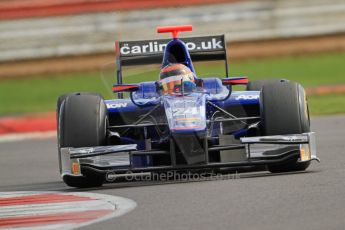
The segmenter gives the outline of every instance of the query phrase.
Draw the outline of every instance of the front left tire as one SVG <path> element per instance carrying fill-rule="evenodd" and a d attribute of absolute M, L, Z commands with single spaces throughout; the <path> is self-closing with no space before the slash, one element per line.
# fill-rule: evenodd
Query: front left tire
<path fill-rule="evenodd" d="M 59 98 L 57 111 L 58 113 L 58 140 L 59 158 L 61 158 L 60 152 L 60 148 L 65 147 L 84 147 L 101 146 L 106 144 L 107 116 L 107 109 L 103 99 L 100 95 L 88 93 L 77 93 L 65 95 Z M 68 186 L 81 188 L 92 187 L 97 187 L 102 185 L 104 181 L 104 177 L 99 175 L 90 174 L 90 173 L 82 171 L 83 176 L 64 175 L 63 180 Z M 60 174 L 61 172 L 61 165 L 60 167 Z"/>

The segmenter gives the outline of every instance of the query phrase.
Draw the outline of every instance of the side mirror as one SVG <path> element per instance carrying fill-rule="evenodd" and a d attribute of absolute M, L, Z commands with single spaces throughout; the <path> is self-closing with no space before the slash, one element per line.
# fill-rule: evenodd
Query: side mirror
<path fill-rule="evenodd" d="M 138 90 L 139 88 L 139 86 L 135 84 L 121 84 L 117 85 L 113 85 L 112 90 L 114 93 L 125 92 L 133 92 Z"/>
<path fill-rule="evenodd" d="M 232 77 L 230 78 L 223 78 L 222 80 L 222 84 L 226 86 L 233 85 L 247 85 L 249 81 L 247 77 Z"/>
<path fill-rule="evenodd" d="M 196 80 L 195 78 L 195 83 L 197 87 L 203 87 L 204 84 L 203 79 L 199 78 L 197 78 Z"/>

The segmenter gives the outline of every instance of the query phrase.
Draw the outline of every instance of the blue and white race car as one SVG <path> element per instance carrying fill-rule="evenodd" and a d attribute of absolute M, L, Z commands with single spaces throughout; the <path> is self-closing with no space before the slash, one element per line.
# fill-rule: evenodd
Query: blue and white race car
<path fill-rule="evenodd" d="M 94 93 L 73 93 L 61 96 L 58 100 L 57 108 L 58 126 L 58 143 L 60 170 L 61 176 L 67 185 L 75 187 L 85 187 L 100 186 L 105 182 L 123 176 L 150 173 L 205 171 L 244 167 L 261 166 L 272 172 L 280 172 L 306 170 L 312 160 L 318 160 L 316 153 L 315 135 L 310 130 L 310 123 L 308 107 L 304 89 L 300 84 L 286 80 L 266 80 L 249 82 L 246 77 L 228 77 L 227 56 L 224 35 L 218 36 L 195 37 L 178 39 L 178 32 L 193 30 L 191 25 L 180 26 L 158 27 L 158 33 L 172 32 L 172 40 L 162 39 L 158 40 L 117 42 L 117 83 L 113 87 L 113 92 L 118 95 L 117 99 L 104 100 L 101 95 Z M 131 65 L 156 64 L 162 63 L 158 80 L 131 84 L 123 83 L 121 67 Z M 216 77 L 197 77 L 193 62 L 219 60 L 224 61 L 226 77 L 221 79 Z M 233 85 L 246 85 L 246 91 L 232 91 Z M 123 98 L 126 93 L 129 97 Z"/>

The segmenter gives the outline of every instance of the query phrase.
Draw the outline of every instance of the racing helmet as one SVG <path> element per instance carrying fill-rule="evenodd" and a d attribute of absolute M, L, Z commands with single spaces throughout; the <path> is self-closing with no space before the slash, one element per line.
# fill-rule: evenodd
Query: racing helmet
<path fill-rule="evenodd" d="M 193 72 L 186 66 L 182 64 L 169 64 L 161 69 L 160 76 L 160 82 L 163 94 L 173 94 L 185 92 L 183 93 L 189 93 L 193 92 L 196 88 L 195 80 L 195 76 Z"/>

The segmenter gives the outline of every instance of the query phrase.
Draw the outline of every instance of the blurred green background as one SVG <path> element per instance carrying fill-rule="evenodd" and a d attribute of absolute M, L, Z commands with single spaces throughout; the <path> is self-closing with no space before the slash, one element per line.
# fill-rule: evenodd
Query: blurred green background
<path fill-rule="evenodd" d="M 65 93 L 74 92 L 99 92 L 107 99 L 115 97 L 111 91 L 111 87 L 115 82 L 115 64 L 108 64 L 98 71 L 72 73 L 66 74 L 45 75 L 35 76 L 24 78 L 14 78 L 0 79 L 0 116 L 24 113 L 39 112 L 43 112 L 55 110 L 56 101 L 59 96 Z M 247 76 L 251 80 L 277 78 L 284 78 L 301 83 L 305 88 L 329 85 L 338 85 L 345 84 L 345 67 L 344 63 L 345 57 L 345 53 L 333 53 L 320 54 L 264 58 L 258 59 L 250 59 L 238 61 L 234 60 L 229 63 L 229 76 Z M 312 115 L 333 114 L 345 112 L 345 94 L 338 94 L 310 95 L 308 98 L 310 105 L 310 111 Z M 124 69 L 124 81 L 127 83 L 133 83 L 158 79 L 159 66 L 150 66 L 148 67 L 141 67 Z M 199 77 L 211 76 L 224 77 L 224 65 L 221 63 L 195 63 L 195 68 Z"/>

